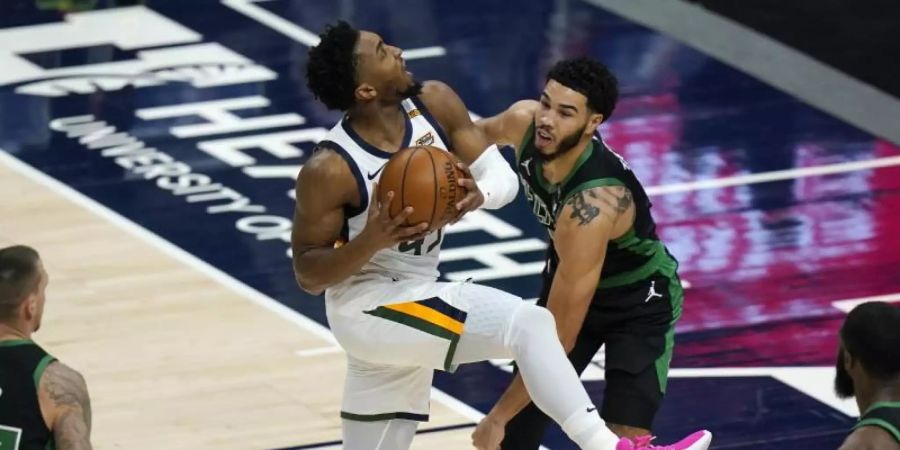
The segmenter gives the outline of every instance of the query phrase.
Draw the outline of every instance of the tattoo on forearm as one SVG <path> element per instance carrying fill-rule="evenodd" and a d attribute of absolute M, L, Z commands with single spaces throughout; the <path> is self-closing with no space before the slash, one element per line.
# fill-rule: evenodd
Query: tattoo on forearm
<path fill-rule="evenodd" d="M 56 441 L 56 448 L 63 450 L 89 450 L 91 447 L 89 437 L 89 430 L 87 425 L 76 409 L 69 409 L 62 414 L 58 421 L 54 430 L 54 437 Z"/>

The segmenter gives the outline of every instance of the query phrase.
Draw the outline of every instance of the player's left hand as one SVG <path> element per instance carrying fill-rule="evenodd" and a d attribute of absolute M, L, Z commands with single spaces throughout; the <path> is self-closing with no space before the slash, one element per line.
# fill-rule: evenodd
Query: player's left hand
<path fill-rule="evenodd" d="M 468 212 L 478 209 L 484 202 L 484 197 L 482 193 L 479 189 L 473 177 L 469 168 L 465 163 L 457 162 L 457 167 L 463 172 L 464 176 L 457 179 L 457 184 L 466 190 L 466 194 L 464 198 L 455 205 L 458 211 L 456 216 L 450 223 L 452 224 L 457 222 Z"/>
<path fill-rule="evenodd" d="M 489 415 L 483 418 L 476 428 L 472 435 L 472 442 L 474 447 L 478 450 L 499 450 L 502 441 L 505 435 L 505 425 L 493 417 Z"/>

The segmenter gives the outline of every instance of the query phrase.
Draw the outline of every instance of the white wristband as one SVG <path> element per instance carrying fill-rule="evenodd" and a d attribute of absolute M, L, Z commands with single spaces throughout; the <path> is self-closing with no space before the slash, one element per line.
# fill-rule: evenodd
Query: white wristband
<path fill-rule="evenodd" d="M 484 197 L 483 209 L 499 209 L 515 199 L 519 188 L 518 176 L 504 159 L 496 145 L 490 145 L 469 167 L 474 179 Z"/>

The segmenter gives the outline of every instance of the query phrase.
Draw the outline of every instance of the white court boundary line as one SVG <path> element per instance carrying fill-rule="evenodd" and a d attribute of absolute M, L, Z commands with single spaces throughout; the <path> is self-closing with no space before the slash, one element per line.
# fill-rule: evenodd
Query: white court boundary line
<path fill-rule="evenodd" d="M 900 293 L 899 293 L 885 295 L 850 299 L 836 301 L 831 303 L 834 307 L 846 313 L 848 313 L 855 307 L 860 304 L 871 301 L 892 302 L 900 302 Z"/>
<path fill-rule="evenodd" d="M 103 205 L 0 149 L 0 162 L 24 175 L 28 178 L 50 189 L 58 194 L 147 243 L 180 262 L 200 272 L 248 300 L 274 313 L 290 322 L 336 346 L 338 346 L 331 332 L 324 326 L 293 310 L 270 297 L 254 289 L 224 272 Z M 431 398 L 443 404 L 463 417 L 477 423 L 485 416 L 481 412 L 436 388 L 431 387 Z"/>
<path fill-rule="evenodd" d="M 67 199 L 135 236 L 173 258 L 204 274 L 247 299 L 298 325 L 330 343 L 336 343 L 330 331 L 311 319 L 299 314 L 282 304 L 241 282 L 197 257 L 135 223 L 114 211 L 13 156 L 0 148 L 0 162 L 1 162 L 36 182 L 49 188 Z"/>
<path fill-rule="evenodd" d="M 312 32 L 255 4 L 255 0 L 223 0 L 222 4 L 308 47 L 316 46 L 319 42 L 318 36 Z M 431 46 L 422 48 L 403 50 L 404 59 L 409 60 L 446 56 L 446 49 L 441 46 Z"/>
<path fill-rule="evenodd" d="M 834 174 L 855 171 L 896 166 L 900 165 L 900 156 L 893 156 L 861 161 L 856 161 L 808 167 L 735 176 L 648 187 L 646 191 L 648 195 L 652 196 L 707 189 L 730 187 L 783 180 Z"/>

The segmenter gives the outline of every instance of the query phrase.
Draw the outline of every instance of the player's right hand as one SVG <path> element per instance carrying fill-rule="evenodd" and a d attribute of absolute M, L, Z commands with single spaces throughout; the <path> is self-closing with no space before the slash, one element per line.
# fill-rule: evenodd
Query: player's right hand
<path fill-rule="evenodd" d="M 413 207 L 406 207 L 395 217 L 390 217 L 390 207 L 395 195 L 393 191 L 388 192 L 386 201 L 380 204 L 377 195 L 377 183 L 373 183 L 367 224 L 361 234 L 365 234 L 367 241 L 381 249 L 391 247 L 401 242 L 408 241 L 415 241 L 421 239 L 428 234 L 429 223 L 425 222 L 410 226 L 404 226 L 405 221 L 413 211 Z"/>
<path fill-rule="evenodd" d="M 505 423 L 498 421 L 488 413 L 479 423 L 471 436 L 472 440 L 472 445 L 478 450 L 500 450 L 500 446 L 505 436 Z"/>

